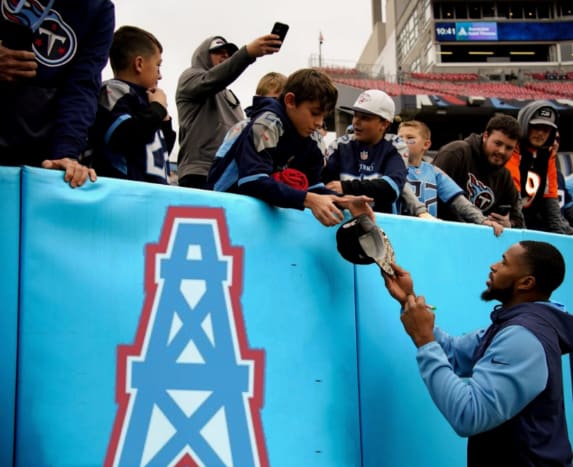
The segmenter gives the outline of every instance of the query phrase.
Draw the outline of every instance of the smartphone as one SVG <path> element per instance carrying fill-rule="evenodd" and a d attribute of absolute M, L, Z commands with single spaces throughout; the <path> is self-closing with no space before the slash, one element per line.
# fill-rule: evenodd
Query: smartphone
<path fill-rule="evenodd" d="M 493 210 L 497 213 L 501 215 L 506 215 L 510 212 L 511 208 L 511 205 L 499 205 Z"/>
<path fill-rule="evenodd" d="M 286 35 L 288 31 L 289 27 L 288 25 L 280 22 L 275 22 L 275 23 L 271 31 L 271 34 L 275 34 L 279 36 L 281 42 L 284 41 Z"/>

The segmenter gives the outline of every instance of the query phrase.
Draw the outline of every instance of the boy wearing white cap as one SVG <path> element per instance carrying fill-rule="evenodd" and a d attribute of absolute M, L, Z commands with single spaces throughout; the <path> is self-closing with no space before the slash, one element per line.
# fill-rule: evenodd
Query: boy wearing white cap
<path fill-rule="evenodd" d="M 353 134 L 343 136 L 334 141 L 327 150 L 327 163 L 322 177 L 327 187 L 342 194 L 365 195 L 374 198 L 374 211 L 390 213 L 395 212 L 394 204 L 400 195 L 406 180 L 407 170 L 402 158 L 392 143 L 383 137 L 394 119 L 395 106 L 391 97 L 381 90 L 368 90 L 361 93 L 351 108 L 340 107 L 354 112 L 352 123 Z"/>

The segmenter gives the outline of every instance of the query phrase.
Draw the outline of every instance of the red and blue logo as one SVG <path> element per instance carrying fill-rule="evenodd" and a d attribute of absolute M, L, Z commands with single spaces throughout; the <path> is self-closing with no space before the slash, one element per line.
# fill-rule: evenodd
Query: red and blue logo
<path fill-rule="evenodd" d="M 230 245 L 223 209 L 171 207 L 168 211 L 159 243 L 148 245 L 146 250 L 145 299 L 134 344 L 118 347 L 116 398 L 118 408 L 105 462 L 105 467 L 120 466 L 269 466 L 260 412 L 263 405 L 264 351 L 249 348 L 240 301 L 242 286 L 243 249 Z"/>

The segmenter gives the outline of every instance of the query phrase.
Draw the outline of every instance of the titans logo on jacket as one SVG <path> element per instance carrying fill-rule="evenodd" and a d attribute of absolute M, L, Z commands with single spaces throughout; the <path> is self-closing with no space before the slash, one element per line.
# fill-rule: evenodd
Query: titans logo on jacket
<path fill-rule="evenodd" d="M 32 46 L 38 61 L 47 67 L 57 67 L 68 63 L 76 53 L 77 45 L 77 38 L 72 28 L 64 22 L 61 16 L 58 12 L 51 9 L 52 0 L 46 8 L 37 0 L 28 0 L 20 7 L 20 0 L 3 0 L 2 5 L 2 14 L 4 18 L 10 21 L 22 24 L 30 28 L 34 33 Z"/>

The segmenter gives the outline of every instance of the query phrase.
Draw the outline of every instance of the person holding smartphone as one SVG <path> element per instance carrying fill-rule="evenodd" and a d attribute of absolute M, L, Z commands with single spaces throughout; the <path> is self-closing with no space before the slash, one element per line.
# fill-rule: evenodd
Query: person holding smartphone
<path fill-rule="evenodd" d="M 204 40 L 194 52 L 191 66 L 180 75 L 176 92 L 176 102 L 179 120 L 179 136 L 180 148 L 178 156 L 178 173 L 180 186 L 204 189 L 207 176 L 217 150 L 229 129 L 245 117 L 238 98 L 228 87 L 232 83 L 258 58 L 278 52 L 282 43 L 278 34 L 266 34 L 239 48 L 221 36 L 212 36 Z"/>

